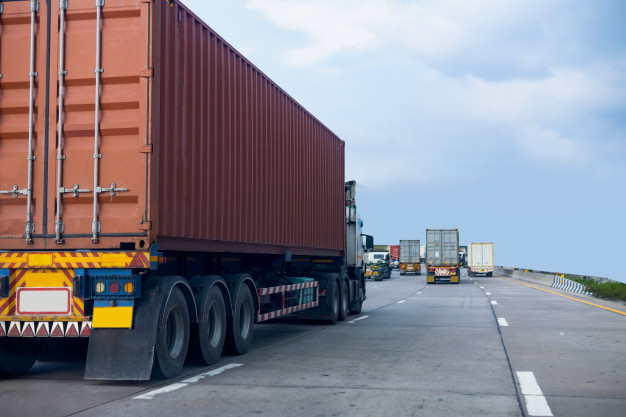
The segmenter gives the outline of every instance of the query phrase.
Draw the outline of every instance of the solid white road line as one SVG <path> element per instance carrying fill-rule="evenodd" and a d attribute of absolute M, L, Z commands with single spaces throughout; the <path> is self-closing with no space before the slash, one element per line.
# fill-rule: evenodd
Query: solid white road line
<path fill-rule="evenodd" d="M 132 398 L 135 399 L 152 400 L 155 396 L 166 393 L 174 391 L 187 386 L 190 384 L 195 383 L 208 376 L 215 376 L 220 374 L 229 369 L 235 368 L 244 365 L 232 363 L 224 366 L 189 378 L 182 381 L 178 383 L 174 383 L 158 389 L 150 391 L 141 395 Z"/>
<path fill-rule="evenodd" d="M 508 323 L 505 318 L 497 318 L 498 322 L 498 324 L 502 327 L 509 326 Z"/>
<path fill-rule="evenodd" d="M 531 416 L 549 417 L 553 415 L 545 397 L 544 396 L 537 382 L 533 372 L 521 371 L 516 372 L 521 390 L 525 398 L 527 412 Z"/>
<path fill-rule="evenodd" d="M 492 306 L 493 305 L 497 305 L 498 304 L 497 301 L 491 301 Z"/>
<path fill-rule="evenodd" d="M 361 320 L 365 319 L 369 317 L 369 315 L 364 315 L 366 316 L 361 316 L 355 319 L 348 322 L 349 323 L 354 323 L 360 320 Z"/>

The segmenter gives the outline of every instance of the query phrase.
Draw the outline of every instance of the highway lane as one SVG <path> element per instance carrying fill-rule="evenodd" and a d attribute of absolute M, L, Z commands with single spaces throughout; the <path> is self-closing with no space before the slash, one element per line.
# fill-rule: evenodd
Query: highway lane
<path fill-rule="evenodd" d="M 568 294 L 563 291 L 541 292 L 536 284 L 525 285 L 522 281 L 501 277 L 492 278 L 473 278 L 493 302 L 498 302 L 493 306 L 497 316 L 505 319 L 508 325 L 502 328 L 503 339 L 514 370 L 532 372 L 554 416 L 626 416 L 626 316 L 574 300 L 573 293 L 567 298 L 554 293 Z"/>
<path fill-rule="evenodd" d="M 257 325 L 252 350 L 245 356 L 226 356 L 212 368 L 186 366 L 182 376 L 173 380 L 140 383 L 82 381 L 83 363 L 39 363 L 27 377 L 0 381 L 0 402 L 3 416 L 22 415 L 86 415 L 220 415 L 324 416 L 329 415 L 380 416 L 418 415 L 423 416 L 528 416 L 526 400 L 530 398 L 535 411 L 539 395 L 525 395 L 530 383 L 536 382 L 550 411 L 556 416 L 621 416 L 626 408 L 624 389 L 625 317 L 499 278 L 469 278 L 464 275 L 460 285 L 426 285 L 424 276 L 400 276 L 395 270 L 390 281 L 368 281 L 368 298 L 361 314 L 335 326 L 286 320 Z M 532 372 L 533 379 L 517 372 Z"/>

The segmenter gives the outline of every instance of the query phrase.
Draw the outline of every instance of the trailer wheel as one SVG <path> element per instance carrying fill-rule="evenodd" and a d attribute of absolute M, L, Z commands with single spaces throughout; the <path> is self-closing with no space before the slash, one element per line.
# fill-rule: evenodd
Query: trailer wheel
<path fill-rule="evenodd" d="M 343 321 L 347 318 L 349 305 L 348 287 L 346 281 L 342 279 L 341 284 L 341 290 L 340 294 L 341 300 L 338 318 L 339 321 Z"/>
<path fill-rule="evenodd" d="M 225 301 L 221 290 L 214 284 L 206 294 L 202 303 L 202 309 L 198 327 L 199 327 L 198 334 L 200 348 L 203 360 L 208 365 L 213 365 L 219 360 L 225 343 L 227 325 Z"/>
<path fill-rule="evenodd" d="M 172 378 L 178 375 L 182 368 L 186 358 L 189 341 L 190 325 L 189 312 L 185 298 L 180 289 L 176 287 L 174 287 L 164 306 L 162 313 L 162 320 L 157 331 L 155 351 L 156 361 L 155 368 L 156 376 L 162 378 Z"/>
<path fill-rule="evenodd" d="M 236 354 L 246 354 L 252 341 L 254 326 L 254 302 L 248 286 L 243 283 L 240 288 L 233 311 L 233 315 L 229 322 L 226 343 L 226 349 L 229 353 Z"/>
<path fill-rule="evenodd" d="M 492 274 L 494 273 L 490 272 L 486 274 L 487 277 L 491 277 L 494 275 Z"/>
<path fill-rule="evenodd" d="M 41 348 L 39 341 L 31 338 L 15 338 L 3 337 L 0 341 L 0 376 L 18 376 L 24 374 L 30 370 L 36 361 Z"/>

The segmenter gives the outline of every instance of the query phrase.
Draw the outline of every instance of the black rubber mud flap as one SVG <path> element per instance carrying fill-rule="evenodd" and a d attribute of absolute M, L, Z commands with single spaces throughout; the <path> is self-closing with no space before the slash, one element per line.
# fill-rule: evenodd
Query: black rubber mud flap
<path fill-rule="evenodd" d="M 128 380 L 141 381 L 150 380 L 154 361 L 154 352 L 158 323 L 163 300 L 179 279 L 172 277 L 163 278 L 149 280 L 142 292 L 142 297 L 136 300 L 132 329 L 92 329 L 90 337 L 86 364 L 85 379 L 92 380 Z"/>

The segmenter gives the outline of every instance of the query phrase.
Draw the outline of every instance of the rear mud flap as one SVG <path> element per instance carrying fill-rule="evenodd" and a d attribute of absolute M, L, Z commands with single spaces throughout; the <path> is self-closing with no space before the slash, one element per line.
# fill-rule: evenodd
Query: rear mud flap
<path fill-rule="evenodd" d="M 157 283 L 153 281 L 149 282 L 147 287 L 153 284 L 151 289 L 145 288 L 141 298 L 136 300 L 132 329 L 93 329 L 90 338 L 86 364 L 85 379 L 92 380 L 130 380 L 139 381 L 150 380 L 154 361 L 154 351 L 159 317 L 163 297 L 167 295 L 173 286 L 173 282 L 169 279 Z"/>

